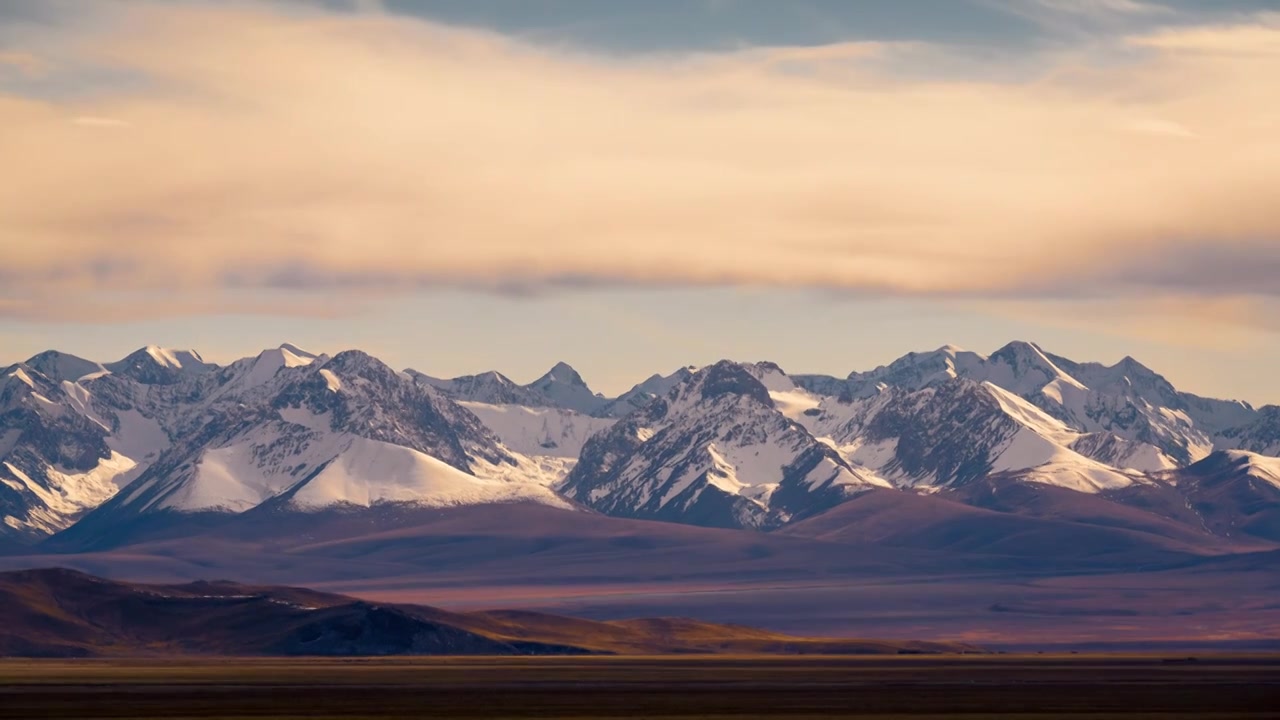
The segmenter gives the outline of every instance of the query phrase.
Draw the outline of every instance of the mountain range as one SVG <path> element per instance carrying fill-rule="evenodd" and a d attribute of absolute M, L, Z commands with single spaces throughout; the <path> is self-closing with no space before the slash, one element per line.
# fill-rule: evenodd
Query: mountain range
<path fill-rule="evenodd" d="M 1073 361 L 1016 341 L 986 356 L 947 346 L 843 377 L 786 373 L 774 363 L 725 361 L 652 375 L 618 397 L 601 396 L 563 362 L 524 386 L 495 371 L 447 380 L 392 367 L 359 350 L 321 356 L 288 344 L 224 365 L 205 362 L 196 351 L 145 347 L 115 362 L 96 362 L 51 350 L 0 371 L 0 570 L 64 565 L 111 577 L 168 582 L 224 576 L 259 584 L 293 583 L 399 601 L 538 607 L 605 619 L 636 614 L 685 614 L 806 634 L 869 633 L 900 625 L 899 637 L 967 638 L 974 613 L 1023 638 L 1040 631 L 1164 634 L 1188 616 L 1213 617 L 1195 632 L 1267 637 L 1276 608 L 1268 599 L 1280 560 L 1280 408 L 1194 396 L 1129 357 L 1112 366 Z M 1178 600 L 1149 588 L 1182 587 Z M 1146 621 L 1108 622 L 1134 611 Z M 916 606 L 928 622 L 901 610 Z"/>
<path fill-rule="evenodd" d="M 96 542 L 146 516 L 363 508 L 384 504 L 437 507 L 524 501 L 621 517 L 719 527 L 770 530 L 789 526 L 877 489 L 981 507 L 998 486 L 1017 484 L 1072 491 L 1074 503 L 1108 514 L 1143 512 L 1222 538 L 1280 541 L 1273 517 L 1280 492 L 1280 408 L 1205 398 L 1179 391 L 1160 375 L 1128 357 L 1113 366 L 1073 361 L 1015 341 L 986 356 L 948 346 L 844 377 L 787 374 L 775 364 L 724 361 L 652 376 L 615 399 L 594 393 L 575 369 L 560 362 L 534 382 L 520 386 L 497 371 L 449 379 L 393 369 L 360 350 L 319 356 L 287 344 L 223 366 L 205 362 L 196 351 L 145 347 L 118 361 L 101 363 L 50 350 L 0 371 L 0 527 L 9 538 L 33 543 L 60 532 L 59 543 Z"/>

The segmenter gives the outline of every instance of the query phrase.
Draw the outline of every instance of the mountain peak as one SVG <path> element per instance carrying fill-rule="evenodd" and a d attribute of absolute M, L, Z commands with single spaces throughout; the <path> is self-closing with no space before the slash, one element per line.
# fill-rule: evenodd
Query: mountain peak
<path fill-rule="evenodd" d="M 702 399 L 709 401 L 726 394 L 735 394 L 749 397 L 770 407 L 773 403 L 766 386 L 741 364 L 727 360 L 722 360 L 696 374 L 701 376 L 699 385 Z"/>
<path fill-rule="evenodd" d="M 534 383 L 539 384 L 554 382 L 559 383 L 563 383 L 575 386 L 586 387 L 586 383 L 578 372 L 566 362 L 560 361 L 555 364 L 551 369 Z"/>
<path fill-rule="evenodd" d="M 864 372 L 855 371 L 849 374 L 847 390 L 850 397 L 868 397 L 876 394 L 882 386 L 903 387 L 913 389 L 920 389 L 946 382 L 971 373 L 987 361 L 982 356 L 948 345 L 933 351 L 910 352 L 886 365 Z"/>
<path fill-rule="evenodd" d="M 545 397 L 547 402 L 554 406 L 572 410 L 586 414 L 592 414 L 606 405 L 609 401 L 593 392 L 575 369 L 563 362 L 558 362 L 547 373 L 525 387 Z"/>
<path fill-rule="evenodd" d="M 154 345 L 148 345 L 141 350 L 162 366 L 178 369 L 194 364 L 201 365 L 205 364 L 198 352 L 188 349 L 169 349 Z"/>
<path fill-rule="evenodd" d="M 473 375 L 467 375 L 446 379 L 435 378 L 413 370 L 406 370 L 407 374 L 417 380 L 441 391 L 446 395 L 457 400 L 475 402 L 493 405 L 523 405 L 529 407 L 542 407 L 547 405 L 549 401 L 542 393 L 517 384 L 502 373 L 492 370 Z"/>
<path fill-rule="evenodd" d="M 154 345 L 149 345 L 135 351 L 119 361 L 108 364 L 104 367 L 112 372 L 125 375 L 145 384 L 172 384 L 178 382 L 182 377 L 206 372 L 217 367 L 205 362 L 197 351 L 186 349 L 181 350 L 165 348 Z"/>
<path fill-rule="evenodd" d="M 291 343 L 285 342 L 280 345 L 277 349 L 284 352 L 299 358 L 313 360 L 317 358 L 317 354 L 306 351 Z"/>
<path fill-rule="evenodd" d="M 494 370 L 490 370 L 476 375 L 474 377 L 475 382 L 482 383 L 491 383 L 505 387 L 510 387 L 516 384 L 504 375 L 499 372 Z"/>
<path fill-rule="evenodd" d="M 1015 340 L 1007 344 L 990 355 L 987 361 L 1003 363 L 1008 366 L 1019 376 L 1030 370 L 1037 370 L 1051 377 L 1058 376 L 1069 379 L 1069 375 L 1050 358 L 1049 354 L 1044 351 L 1035 343 Z"/>
<path fill-rule="evenodd" d="M 377 358 L 361 350 L 352 349 L 340 352 L 334 355 L 324 366 L 371 379 L 386 379 L 397 375 L 394 370 Z"/>
<path fill-rule="evenodd" d="M 675 387 L 667 398 L 649 404 L 587 440 L 579 460 L 560 488 L 572 498 L 604 513 L 722 527 L 768 527 L 801 513 L 812 513 L 831 506 L 873 485 L 885 483 L 853 469 L 832 449 L 776 408 L 766 386 L 756 377 L 755 372 L 771 373 L 774 366 L 721 361 L 702 369 Z"/>
<path fill-rule="evenodd" d="M 308 365 L 315 361 L 319 356 L 302 350 L 289 344 L 285 344 L 275 348 L 264 349 L 258 356 L 258 361 L 264 361 L 268 360 L 275 364 L 287 367 L 298 367 Z"/>
<path fill-rule="evenodd" d="M 1001 356 L 1042 358 L 1047 361 L 1047 357 L 1038 345 L 1032 342 L 1019 340 L 1015 340 L 1009 342 L 993 353 L 991 357 Z"/>
<path fill-rule="evenodd" d="M 1114 367 L 1122 369 L 1126 372 L 1148 377 L 1159 377 L 1155 371 L 1129 355 L 1125 355 Z"/>
<path fill-rule="evenodd" d="M 56 382 L 77 380 L 91 374 L 103 372 L 105 369 L 101 364 L 73 355 L 56 350 L 47 350 L 36 355 L 27 360 L 24 364 Z"/>

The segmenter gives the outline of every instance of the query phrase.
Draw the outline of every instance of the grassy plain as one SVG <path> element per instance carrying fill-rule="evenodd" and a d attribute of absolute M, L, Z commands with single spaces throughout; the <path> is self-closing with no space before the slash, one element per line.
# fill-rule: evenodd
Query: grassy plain
<path fill-rule="evenodd" d="M 1275 718 L 1280 707 L 1280 655 L 1182 656 L 997 655 L 824 657 L 722 656 L 615 657 L 263 659 L 0 660 L 0 718 L 634 718 L 860 717 L 923 720 L 946 717 L 1027 719 L 1074 718 L 1180 719 L 1185 718 Z"/>

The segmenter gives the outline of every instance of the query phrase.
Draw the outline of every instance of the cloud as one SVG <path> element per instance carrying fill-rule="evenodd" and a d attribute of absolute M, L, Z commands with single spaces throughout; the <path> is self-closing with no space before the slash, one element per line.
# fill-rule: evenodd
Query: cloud
<path fill-rule="evenodd" d="M 81 127 L 102 128 L 118 128 L 129 127 L 129 122 L 115 118 L 92 116 L 79 116 L 72 119 L 72 123 Z"/>
<path fill-rule="evenodd" d="M 1168 14 L 1173 11 L 1169 8 L 1161 5 L 1133 0 L 1015 0 L 1025 6 L 1061 13 L 1089 16 Z"/>
<path fill-rule="evenodd" d="M 1156 20 L 1174 18 L 1178 13 L 1167 5 L 1137 0 L 981 0 L 988 6 L 1018 17 L 1044 30 L 1061 35 L 1077 35 L 1085 39 L 1098 30 L 1116 30 L 1136 26 Z"/>
<path fill-rule="evenodd" d="M 90 301 L 74 296 L 61 296 L 55 293 L 31 297 L 0 297 L 0 317 L 30 323 L 114 323 L 215 315 L 264 316 L 287 316 L 293 318 L 312 318 L 329 319 L 349 317 L 361 311 L 363 303 L 356 299 L 281 297 L 272 293 L 270 297 L 240 297 L 223 293 L 199 292 L 161 299 L 128 293 L 109 293 L 95 297 Z"/>
<path fill-rule="evenodd" d="M 1186 28 L 1129 38 L 1104 62 L 1065 52 L 1034 82 L 905 78 L 893 69 L 921 52 L 937 58 L 946 48 L 866 43 L 618 58 L 575 52 L 393 15 L 332 13 L 294 7 L 192 2 L 114 5 L 96 21 L 54 27 L 30 45 L 57 47 L 66 66 L 94 67 L 119 80 L 49 95 L 0 94 L 0 155 L 13 182 L 0 183 L 0 311 L 55 300 L 68 312 L 100 305 L 121 290 L 179 299 L 277 288 L 331 298 L 452 285 L 507 293 L 610 284 L 822 287 L 849 292 L 974 298 L 1104 298 L 1158 292 L 1196 298 L 1252 293 L 1280 295 L 1280 285 L 1260 270 L 1280 265 L 1280 217 L 1274 211 L 1280 179 L 1280 103 L 1271 83 L 1280 73 L 1280 29 L 1269 16 L 1236 26 Z M 127 132 L 91 132 L 70 117 L 102 128 L 127 119 Z"/>

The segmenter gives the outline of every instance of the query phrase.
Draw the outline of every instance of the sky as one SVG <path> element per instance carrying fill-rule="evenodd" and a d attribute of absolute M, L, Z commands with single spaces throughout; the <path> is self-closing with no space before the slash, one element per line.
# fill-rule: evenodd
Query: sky
<path fill-rule="evenodd" d="M 1114 362 L 1130 354 L 1191 393 L 1280 403 L 1280 92 L 1280 0 L 791 0 L 654 0 L 642 3 L 577 0 L 244 0 L 0 0 L 0 362 L 17 361 L 50 347 L 105 361 L 147 344 L 198 349 L 208 360 L 229 361 L 287 341 L 321 353 L 359 347 L 399 367 L 445 376 L 495 369 L 527 382 L 561 359 L 575 366 L 596 390 L 615 394 L 653 373 L 721 359 L 773 360 L 790 372 L 845 374 L 947 344 L 987 353 L 1016 338 L 1078 360 Z"/>

